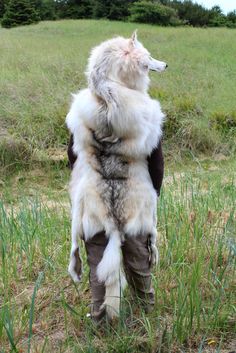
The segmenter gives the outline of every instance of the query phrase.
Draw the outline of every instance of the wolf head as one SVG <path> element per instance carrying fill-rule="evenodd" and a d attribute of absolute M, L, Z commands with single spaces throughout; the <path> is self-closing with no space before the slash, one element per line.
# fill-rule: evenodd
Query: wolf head
<path fill-rule="evenodd" d="M 115 82 L 125 86 L 128 88 L 143 92 L 147 91 L 150 80 L 148 76 L 150 70 L 158 72 L 164 71 L 167 67 L 166 63 L 152 58 L 150 54 L 137 39 L 137 32 L 135 31 L 129 39 L 118 37 L 105 41 L 93 49 L 90 56 L 86 73 L 90 89 L 103 98 L 103 89 L 105 82 Z M 109 100 L 108 95 L 104 100 Z"/>

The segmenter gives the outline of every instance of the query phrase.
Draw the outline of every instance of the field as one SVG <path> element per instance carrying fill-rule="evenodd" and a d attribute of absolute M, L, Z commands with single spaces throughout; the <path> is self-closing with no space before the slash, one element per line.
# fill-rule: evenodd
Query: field
<path fill-rule="evenodd" d="M 151 73 L 152 83 L 149 93 L 160 100 L 168 116 L 165 128 L 165 136 L 168 140 L 166 146 L 169 151 L 179 149 L 185 156 L 190 149 L 194 154 L 205 153 L 212 155 L 219 152 L 228 155 L 236 150 L 232 134 L 236 126 L 236 108 L 235 101 L 236 91 L 235 30 L 223 29 L 163 28 L 153 26 L 103 21 L 83 21 L 43 22 L 37 25 L 9 30 L 0 29 L 0 51 L 4 54 L 0 58 L 1 75 L 0 86 L 0 137 L 5 137 L 0 145 L 1 156 L 0 165 L 28 164 L 32 161 L 44 161 L 51 153 L 52 148 L 63 148 L 67 141 L 68 135 L 64 125 L 65 116 L 70 102 L 70 92 L 75 92 L 86 84 L 84 74 L 88 54 L 92 47 L 103 40 L 115 35 L 130 36 L 135 27 L 139 29 L 140 38 L 155 58 L 168 62 L 169 70 L 161 75 L 155 73 Z"/>
<path fill-rule="evenodd" d="M 103 21 L 63 21 L 41 23 L 37 25 L 9 30 L 0 29 L 1 72 L 0 85 L 0 329 L 0 353 L 16 352 L 47 353 L 97 352 L 134 353 L 143 352 L 168 353 L 227 353 L 236 351 L 235 265 L 236 247 L 235 207 L 236 191 L 234 148 L 235 144 L 236 89 L 235 82 L 236 65 L 234 51 L 236 39 L 234 30 L 221 29 L 165 28 L 137 24 L 140 38 L 155 58 L 168 62 L 169 70 L 162 75 L 152 74 L 151 95 L 159 99 L 167 114 L 164 144 L 166 163 L 164 184 L 158 205 L 158 222 L 160 263 L 152 270 L 156 301 L 155 310 L 146 316 L 127 289 L 124 297 L 120 320 L 112 325 L 105 325 L 101 330 L 94 326 L 86 315 L 89 311 L 90 298 L 86 260 L 83 247 L 84 277 L 77 287 L 66 274 L 70 245 L 70 206 L 67 188 L 70 173 L 66 166 L 66 147 L 68 136 L 64 121 L 70 100 L 70 94 L 86 84 L 83 73 L 90 48 L 101 41 L 116 34 L 129 35 L 134 28 L 134 24 Z"/>

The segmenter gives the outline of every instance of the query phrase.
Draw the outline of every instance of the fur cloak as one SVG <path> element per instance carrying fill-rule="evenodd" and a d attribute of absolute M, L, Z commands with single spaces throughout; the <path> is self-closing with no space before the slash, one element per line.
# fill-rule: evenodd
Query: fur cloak
<path fill-rule="evenodd" d="M 109 240 L 102 259 L 97 268 L 98 279 L 105 283 L 106 289 L 105 303 L 109 316 L 115 316 L 119 309 L 119 302 L 121 282 L 121 263 L 120 248 L 124 235 L 134 237 L 138 234 L 151 234 L 152 261 L 155 262 L 157 254 L 155 243 L 157 234 L 156 227 L 156 210 L 157 196 L 148 169 L 147 158 L 158 144 L 161 137 L 161 128 L 164 115 L 161 110 L 159 102 L 150 98 L 146 91 L 148 78 L 146 73 L 133 73 L 140 76 L 139 81 L 143 77 L 143 89 L 135 89 L 126 85 L 120 72 L 116 75 L 101 74 L 104 59 L 101 64 L 98 59 L 108 55 L 110 61 L 106 63 L 106 70 L 114 66 L 113 51 L 108 53 L 107 48 L 122 47 L 124 38 L 116 38 L 96 48 L 91 56 L 88 70 L 89 88 L 83 90 L 74 96 L 72 105 L 66 119 L 67 125 L 74 138 L 73 152 L 79 156 L 74 166 L 71 179 L 70 190 L 72 205 L 72 238 L 71 261 L 69 267 L 69 271 L 75 281 L 80 280 L 80 270 L 78 266 L 78 237 L 84 238 L 85 241 L 104 229 Z"/>

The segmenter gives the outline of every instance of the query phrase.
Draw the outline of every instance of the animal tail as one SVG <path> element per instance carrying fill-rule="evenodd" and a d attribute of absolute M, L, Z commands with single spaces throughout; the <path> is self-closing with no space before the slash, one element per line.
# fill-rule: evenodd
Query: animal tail
<path fill-rule="evenodd" d="M 109 55 L 108 58 L 100 63 L 97 63 L 95 68 L 92 69 L 88 74 L 88 79 L 89 87 L 93 93 L 94 93 L 103 101 L 107 114 L 107 120 L 108 124 L 111 124 L 111 120 L 118 116 L 119 116 L 119 110 L 121 105 L 119 99 L 119 95 L 117 95 L 117 83 L 111 81 L 107 79 L 107 67 L 110 65 L 109 60 Z"/>
<path fill-rule="evenodd" d="M 121 242 L 121 236 L 118 231 L 114 231 L 114 232 L 110 234 L 109 241 L 103 255 L 103 257 L 99 264 L 98 263 L 97 272 L 98 278 L 100 282 L 104 282 L 106 291 L 105 294 L 105 300 L 103 306 L 105 306 L 108 317 L 112 319 L 114 317 L 119 316 L 120 306 L 120 299 L 122 290 L 124 286 L 124 277 L 121 273 L 121 256 L 120 252 Z"/>

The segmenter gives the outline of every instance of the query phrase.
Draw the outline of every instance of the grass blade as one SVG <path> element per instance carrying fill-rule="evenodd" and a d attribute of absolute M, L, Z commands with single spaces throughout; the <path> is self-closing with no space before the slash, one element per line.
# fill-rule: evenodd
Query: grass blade
<path fill-rule="evenodd" d="M 30 353 L 31 347 L 32 332 L 33 320 L 34 310 L 35 304 L 35 300 L 37 292 L 44 276 L 44 273 L 42 272 L 40 272 L 36 281 L 32 297 L 31 305 L 30 310 L 29 328 L 28 348 L 28 353 Z"/>

